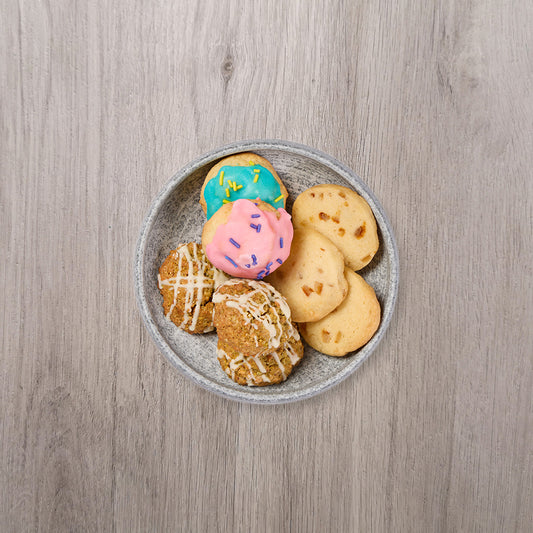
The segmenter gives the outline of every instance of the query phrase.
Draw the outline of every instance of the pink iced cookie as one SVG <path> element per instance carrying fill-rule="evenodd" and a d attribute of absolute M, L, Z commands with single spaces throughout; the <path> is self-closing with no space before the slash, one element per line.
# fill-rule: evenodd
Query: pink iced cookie
<path fill-rule="evenodd" d="M 277 209 L 258 199 L 255 201 L 241 199 L 224 205 L 205 223 L 202 235 L 202 245 L 208 258 L 214 266 L 235 277 L 254 279 L 261 279 L 279 267 L 288 257 L 293 236 L 293 228 L 290 215 L 283 208 Z"/>

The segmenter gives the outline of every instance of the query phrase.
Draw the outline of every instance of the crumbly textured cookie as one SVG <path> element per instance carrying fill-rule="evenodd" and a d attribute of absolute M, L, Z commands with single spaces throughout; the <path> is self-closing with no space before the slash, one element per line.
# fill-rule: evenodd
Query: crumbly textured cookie
<path fill-rule="evenodd" d="M 335 309 L 344 299 L 348 291 L 348 285 L 344 275 L 344 259 L 342 254 L 330 240 L 312 228 L 302 227 L 295 229 L 289 257 L 278 269 L 266 278 L 286 299 L 292 312 L 292 319 L 296 322 L 309 322 L 319 320 Z"/>
<path fill-rule="evenodd" d="M 380 306 L 373 289 L 362 277 L 350 269 L 346 267 L 345 275 L 349 285 L 349 290 L 346 299 L 331 313 L 319 321 L 300 325 L 301 334 L 308 344 L 317 350 L 325 354 L 335 356 L 343 356 L 361 347 L 370 340 L 379 327 L 381 313 Z"/>
<path fill-rule="evenodd" d="M 204 333 L 214 330 L 213 321 L 214 305 L 211 300 L 215 287 L 215 270 L 205 255 L 199 244 L 195 243 L 187 243 L 180 245 L 168 255 L 159 269 L 158 286 L 163 298 L 163 305 L 165 316 L 180 328 L 189 333 Z"/>
<path fill-rule="evenodd" d="M 257 386 L 265 386 L 282 382 L 291 374 L 295 366 L 301 361 L 303 354 L 303 344 L 299 338 L 293 337 L 276 349 L 261 355 L 253 356 L 247 356 L 231 347 L 219 339 L 217 347 L 217 356 L 222 368 L 231 379 L 240 385 Z"/>
<path fill-rule="evenodd" d="M 276 208 L 284 208 L 288 194 L 284 185 L 276 172 L 268 160 L 253 153 L 240 153 L 228 157 L 222 160 L 213 167 L 206 176 L 200 195 L 200 203 L 208 219 L 221 207 L 226 203 L 240 199 L 247 199 L 254 200 L 259 198 Z"/>
<path fill-rule="evenodd" d="M 346 264 L 354 270 L 360 270 L 370 262 L 378 250 L 379 244 L 376 221 L 371 209 L 366 200 L 351 189 L 339 185 L 327 184 L 312 187 L 301 193 L 295 200 L 292 211 L 293 222 L 295 226 L 312 227 L 330 239 L 344 255 Z"/>
<path fill-rule="evenodd" d="M 235 277 L 251 279 L 261 279 L 280 266 L 289 255 L 293 232 L 291 217 L 283 208 L 276 209 L 261 200 L 251 201 L 244 198 L 224 205 L 204 225 L 202 236 L 202 245 L 207 256 L 214 266 Z"/>
<path fill-rule="evenodd" d="M 291 311 L 282 295 L 267 283 L 261 281 L 240 279 L 234 278 L 219 286 L 212 297 L 215 305 L 214 324 L 217 329 L 219 340 L 226 346 L 246 356 L 257 356 L 277 350 L 291 339 L 299 339 L 298 331 L 291 321 Z"/>

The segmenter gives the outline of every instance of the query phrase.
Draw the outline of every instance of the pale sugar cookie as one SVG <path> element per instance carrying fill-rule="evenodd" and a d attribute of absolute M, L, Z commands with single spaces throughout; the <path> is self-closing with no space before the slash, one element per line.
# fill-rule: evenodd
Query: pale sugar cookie
<path fill-rule="evenodd" d="M 354 270 L 360 270 L 370 262 L 378 250 L 379 244 L 376 221 L 371 209 L 366 200 L 351 189 L 338 185 L 325 184 L 312 187 L 301 193 L 295 200 L 292 211 L 293 222 L 294 226 L 312 227 L 330 239 L 344 255 L 346 264 Z"/>
<path fill-rule="evenodd" d="M 347 267 L 344 273 L 349 285 L 349 290 L 346 299 L 332 312 L 319 321 L 300 324 L 300 332 L 307 343 L 312 347 L 325 354 L 335 356 L 343 356 L 361 347 L 369 341 L 379 327 L 381 313 L 380 306 L 373 289 L 362 277 Z"/>
<path fill-rule="evenodd" d="M 344 259 L 341 253 L 329 239 L 313 229 L 306 227 L 295 229 L 289 256 L 279 268 L 265 279 L 270 283 L 286 298 L 292 313 L 292 319 L 296 322 L 306 322 L 318 320 L 328 314 L 342 302 L 347 293 L 348 285 L 344 275 Z"/>

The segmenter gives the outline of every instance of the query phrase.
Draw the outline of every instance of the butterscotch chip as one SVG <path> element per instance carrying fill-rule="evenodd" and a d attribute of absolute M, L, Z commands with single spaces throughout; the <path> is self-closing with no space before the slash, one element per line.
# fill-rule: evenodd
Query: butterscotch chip
<path fill-rule="evenodd" d="M 312 228 L 302 227 L 295 230 L 291 246 L 290 254 L 286 261 L 275 271 L 265 279 L 275 287 L 286 299 L 291 310 L 292 318 L 295 322 L 309 322 L 317 320 L 327 315 L 341 303 L 347 294 L 348 286 L 344 274 L 344 260 L 343 256 L 333 243 L 326 237 Z"/>
<path fill-rule="evenodd" d="M 366 200 L 352 190 L 342 186 L 330 184 L 325 184 L 312 187 L 300 194 L 295 200 L 292 211 L 293 224 L 297 227 L 312 227 L 330 239 L 343 254 L 347 265 L 354 270 L 360 270 L 370 262 L 378 250 L 379 244 L 376 222 L 371 209 Z"/>
<path fill-rule="evenodd" d="M 300 332 L 307 343 L 317 350 L 325 354 L 335 356 L 343 356 L 361 347 L 369 341 L 379 327 L 381 313 L 380 306 L 373 289 L 362 277 L 347 267 L 344 273 L 349 285 L 348 295 L 342 303 L 332 312 L 319 321 L 300 324 Z"/>

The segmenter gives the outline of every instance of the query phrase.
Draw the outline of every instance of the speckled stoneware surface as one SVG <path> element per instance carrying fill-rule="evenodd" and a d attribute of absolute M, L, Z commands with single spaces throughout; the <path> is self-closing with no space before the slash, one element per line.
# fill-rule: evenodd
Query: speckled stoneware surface
<path fill-rule="evenodd" d="M 173 177 L 154 201 L 144 221 L 136 249 L 134 271 L 136 295 L 144 323 L 161 351 L 175 367 L 198 384 L 217 394 L 238 401 L 267 404 L 276 404 L 304 399 L 320 393 L 338 383 L 354 372 L 375 349 L 387 329 L 395 306 L 398 284 L 398 254 L 391 226 L 381 206 L 373 194 L 355 173 L 328 155 L 308 147 L 284 141 L 265 140 L 237 142 L 215 150 L 190 163 Z M 374 288 L 382 308 L 382 321 L 374 337 L 358 351 L 341 358 L 324 355 L 305 345 L 305 358 L 284 383 L 266 387 L 245 387 L 232 382 L 222 370 L 215 354 L 217 338 L 215 333 L 203 335 L 191 335 L 179 329 L 164 317 L 161 297 L 157 285 L 158 269 L 164 259 L 179 243 L 195 241 L 199 243 L 205 218 L 198 201 L 202 183 L 209 169 L 223 157 L 243 151 L 253 151 L 270 161 L 288 189 L 290 196 L 286 209 L 291 212 L 292 202 L 299 193 L 316 184 L 333 183 L 352 188 L 366 199 L 373 211 L 379 228 L 380 249 L 370 264 L 359 272 Z"/>

